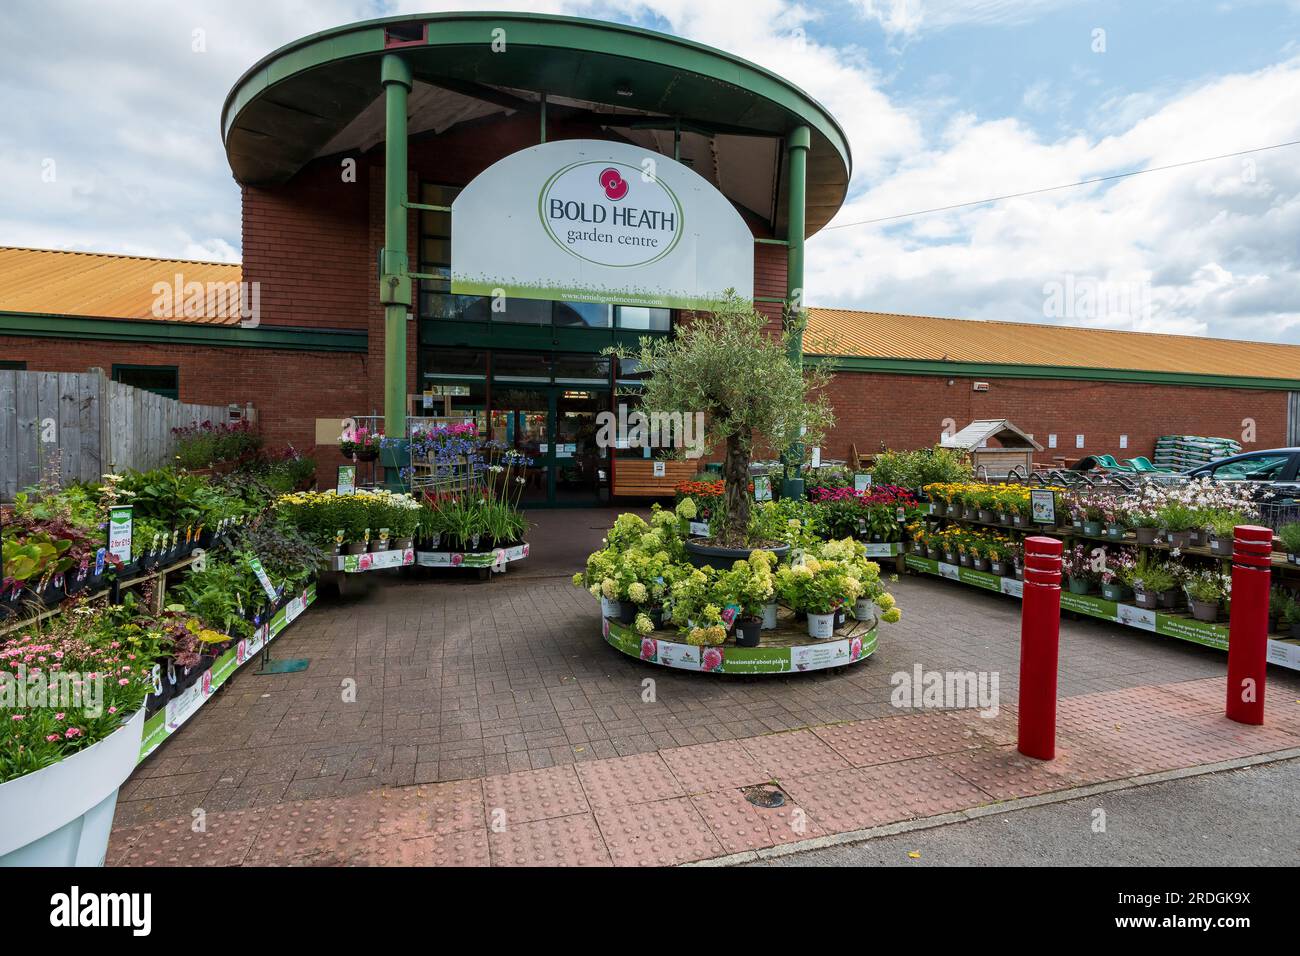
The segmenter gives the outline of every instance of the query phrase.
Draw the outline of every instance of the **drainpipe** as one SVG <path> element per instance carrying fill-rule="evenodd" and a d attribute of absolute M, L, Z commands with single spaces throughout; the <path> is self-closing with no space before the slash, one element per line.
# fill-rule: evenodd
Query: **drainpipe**
<path fill-rule="evenodd" d="M 384 403 L 385 435 L 395 439 L 405 439 L 407 390 L 407 315 L 412 305 L 412 289 L 407 252 L 407 103 L 412 84 L 410 68 L 400 56 L 388 53 L 382 60 L 381 77 L 385 95 L 386 119 L 385 148 L 385 235 L 380 264 L 380 300 L 385 309 L 384 335 L 385 345 Z M 400 482 L 398 471 L 406 465 L 405 443 L 381 458 L 386 470 L 386 484 L 391 488 Z"/>
<path fill-rule="evenodd" d="M 789 355 L 791 363 L 798 368 L 802 368 L 802 354 L 804 313 L 804 249 L 806 214 L 806 167 L 807 153 L 810 146 L 810 129 L 806 125 L 793 129 L 787 138 L 788 164 L 787 266 L 787 287 L 783 319 L 786 328 L 789 332 Z M 796 443 L 787 451 L 782 496 L 797 500 L 802 497 L 804 481 L 799 477 L 798 469 L 803 457 L 802 443 Z"/>

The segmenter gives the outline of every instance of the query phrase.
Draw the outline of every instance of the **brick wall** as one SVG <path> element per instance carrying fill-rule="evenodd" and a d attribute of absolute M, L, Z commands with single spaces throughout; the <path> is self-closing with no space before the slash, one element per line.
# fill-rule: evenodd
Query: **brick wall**
<path fill-rule="evenodd" d="M 354 415 L 364 400 L 364 386 L 367 376 L 367 356 L 357 353 L 330 353 L 230 347 L 201 347 L 36 338 L 0 337 L 0 356 L 26 362 L 27 371 L 85 371 L 96 366 L 111 375 L 112 364 L 144 364 L 177 366 L 180 401 L 201 404 L 252 403 L 258 412 L 259 426 L 270 448 L 291 444 L 303 451 L 315 446 L 315 419 Z M 343 461 L 334 448 L 320 448 L 316 453 L 322 484 L 334 485 L 334 468 Z"/>
<path fill-rule="evenodd" d="M 853 443 L 862 455 L 880 450 L 881 443 L 890 448 L 919 448 L 937 443 L 949 419 L 958 430 L 977 419 L 1007 418 L 1046 447 L 1037 460 L 1048 462 L 1053 455 L 1076 457 L 1096 453 L 1112 453 L 1118 458 L 1152 455 L 1155 438 L 1166 433 L 1229 437 L 1242 442 L 1243 420 L 1252 418 L 1256 427 L 1255 443 L 1244 447 L 1262 449 L 1286 444 L 1287 392 L 1275 391 L 1055 380 L 989 379 L 989 392 L 973 392 L 972 378 L 847 372 L 837 372 L 830 391 L 838 424 L 826 441 L 824 454 L 833 458 L 847 458 Z M 1057 434 L 1057 449 L 1047 449 L 1050 433 Z M 1084 434 L 1084 448 L 1075 449 L 1075 435 Z M 1120 435 L 1128 435 L 1128 449 L 1119 449 Z"/>

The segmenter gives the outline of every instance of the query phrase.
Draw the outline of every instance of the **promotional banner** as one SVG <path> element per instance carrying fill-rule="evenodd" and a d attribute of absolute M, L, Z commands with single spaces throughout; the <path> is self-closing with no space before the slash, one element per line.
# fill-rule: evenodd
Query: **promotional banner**
<path fill-rule="evenodd" d="M 640 147 L 606 141 L 564 140 L 532 146 L 496 162 L 461 191 L 452 204 L 451 292 L 460 294 L 498 296 L 521 298 L 706 310 L 715 306 L 729 287 L 747 301 L 753 298 L 753 235 L 731 203 L 702 176 L 675 160 Z"/>

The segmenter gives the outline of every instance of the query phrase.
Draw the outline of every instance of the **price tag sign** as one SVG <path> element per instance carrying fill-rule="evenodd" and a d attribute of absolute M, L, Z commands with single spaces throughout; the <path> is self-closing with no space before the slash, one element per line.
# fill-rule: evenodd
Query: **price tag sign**
<path fill-rule="evenodd" d="M 122 506 L 114 506 L 110 509 L 108 549 L 109 553 L 123 563 L 127 563 L 131 561 L 132 541 L 132 508 L 129 504 Z"/>
<path fill-rule="evenodd" d="M 1056 524 L 1055 503 L 1055 493 L 1049 489 L 1031 489 L 1030 494 L 1032 519 L 1035 523 Z"/>
<path fill-rule="evenodd" d="M 266 593 L 269 600 L 273 602 L 277 599 L 276 591 L 261 563 L 259 559 L 255 557 L 249 559 L 249 565 Z"/>

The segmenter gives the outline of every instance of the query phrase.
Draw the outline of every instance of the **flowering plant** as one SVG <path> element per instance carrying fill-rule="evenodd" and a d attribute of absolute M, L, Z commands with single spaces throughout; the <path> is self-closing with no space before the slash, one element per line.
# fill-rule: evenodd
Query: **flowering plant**
<path fill-rule="evenodd" d="M 372 430 L 364 426 L 345 430 L 339 437 L 339 452 L 346 457 L 356 457 L 363 454 L 370 455 L 377 455 L 384 439 L 383 433 L 378 430 Z"/>

